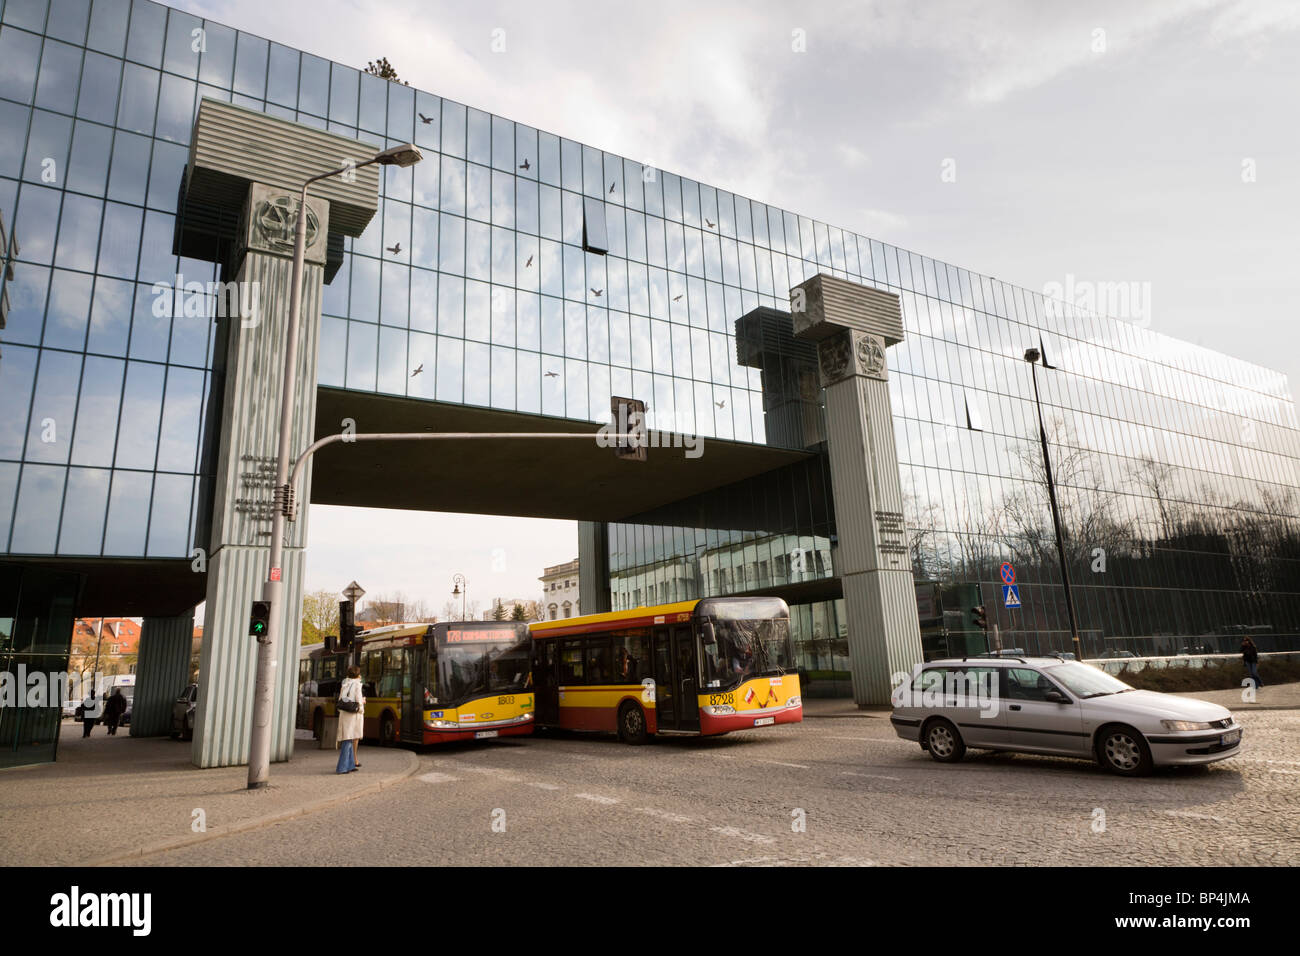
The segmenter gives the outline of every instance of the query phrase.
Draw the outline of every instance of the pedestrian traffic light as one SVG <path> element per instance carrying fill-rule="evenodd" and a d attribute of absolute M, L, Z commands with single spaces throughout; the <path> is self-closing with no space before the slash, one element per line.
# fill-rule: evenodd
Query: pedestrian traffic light
<path fill-rule="evenodd" d="M 339 624 L 338 647 L 343 650 L 349 650 L 353 647 L 358 629 L 355 624 L 354 617 L 354 611 L 355 605 L 350 601 L 339 602 Z"/>
<path fill-rule="evenodd" d="M 249 635 L 263 641 L 269 634 L 269 628 L 271 608 L 271 601 L 253 601 L 249 627 Z"/>
<path fill-rule="evenodd" d="M 985 606 L 979 605 L 971 609 L 975 626 L 982 630 L 988 630 L 988 624 Z"/>

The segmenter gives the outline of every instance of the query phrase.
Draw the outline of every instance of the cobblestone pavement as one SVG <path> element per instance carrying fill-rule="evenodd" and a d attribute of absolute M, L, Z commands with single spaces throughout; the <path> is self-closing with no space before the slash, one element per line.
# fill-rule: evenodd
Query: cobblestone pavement
<path fill-rule="evenodd" d="M 605 738 L 561 734 L 426 751 L 415 774 L 387 790 L 300 819 L 145 858 L 145 865 L 344 864 L 745 864 L 1297 865 L 1300 859 L 1300 710 L 1242 713 L 1245 743 L 1241 756 L 1203 768 L 1173 768 L 1136 781 L 1108 775 L 1093 763 L 1035 756 L 974 753 L 959 765 L 939 765 L 913 744 L 898 740 L 885 717 L 823 720 L 708 739 L 666 739 L 636 748 Z"/>

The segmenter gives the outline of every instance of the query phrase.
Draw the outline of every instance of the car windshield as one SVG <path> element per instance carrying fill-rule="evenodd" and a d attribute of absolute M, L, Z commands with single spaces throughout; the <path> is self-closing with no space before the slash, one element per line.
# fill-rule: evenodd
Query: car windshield
<path fill-rule="evenodd" d="M 708 628 L 704 629 L 703 655 L 706 687 L 723 687 L 734 686 L 747 679 L 754 677 L 784 674 L 790 667 L 789 626 L 788 618 L 761 620 L 718 620 L 713 623 L 713 643 L 708 642 Z"/>
<path fill-rule="evenodd" d="M 437 699 L 442 704 L 455 704 L 476 696 L 510 693 L 525 689 L 530 679 L 530 640 L 526 634 L 503 640 L 485 640 L 477 639 L 441 644 L 437 649 L 436 662 L 431 665 L 430 684 L 438 688 Z"/>
<path fill-rule="evenodd" d="M 1065 662 L 1045 668 L 1046 672 L 1065 686 L 1070 691 L 1082 698 L 1101 696 L 1135 689 L 1093 665 L 1076 662 Z"/>

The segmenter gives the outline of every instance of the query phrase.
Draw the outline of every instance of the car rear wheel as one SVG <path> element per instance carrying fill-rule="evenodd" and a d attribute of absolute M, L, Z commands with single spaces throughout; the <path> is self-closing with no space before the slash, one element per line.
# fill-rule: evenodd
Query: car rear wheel
<path fill-rule="evenodd" d="M 629 701 L 624 703 L 618 713 L 618 728 L 620 739 L 629 744 L 638 745 L 646 742 L 648 735 L 644 713 L 638 705 Z"/>
<path fill-rule="evenodd" d="M 1127 776 L 1142 776 L 1150 773 L 1153 765 L 1150 750 L 1142 734 L 1130 727 L 1119 725 L 1112 725 L 1104 728 L 1099 734 L 1097 741 L 1097 758 L 1103 767 L 1117 774 Z"/>
<path fill-rule="evenodd" d="M 923 736 L 927 749 L 934 760 L 941 762 L 957 762 L 963 758 L 966 750 L 965 744 L 955 726 L 948 720 L 938 717 L 926 725 Z"/>

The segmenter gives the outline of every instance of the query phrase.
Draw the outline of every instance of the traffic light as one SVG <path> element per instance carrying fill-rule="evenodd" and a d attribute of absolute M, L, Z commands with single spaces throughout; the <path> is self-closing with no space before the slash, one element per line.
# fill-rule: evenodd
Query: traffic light
<path fill-rule="evenodd" d="M 988 623 L 986 613 L 985 606 L 979 605 L 971 609 L 975 626 L 982 630 L 988 631 Z"/>
<path fill-rule="evenodd" d="M 265 601 L 253 601 L 249 627 L 249 635 L 263 640 L 269 635 L 269 622 L 271 610 L 271 602 Z"/>
<path fill-rule="evenodd" d="M 354 604 L 350 601 L 339 602 L 339 625 L 338 648 L 344 650 L 350 650 L 353 646 L 358 629 L 355 624 L 354 617 Z"/>

